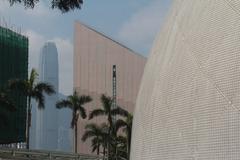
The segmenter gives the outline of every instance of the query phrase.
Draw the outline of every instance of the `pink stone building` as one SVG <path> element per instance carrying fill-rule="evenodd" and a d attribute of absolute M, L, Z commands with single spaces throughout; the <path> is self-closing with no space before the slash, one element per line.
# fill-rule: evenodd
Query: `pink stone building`
<path fill-rule="evenodd" d="M 75 25 L 74 56 L 74 87 L 78 92 L 80 94 L 85 94 L 90 95 L 94 101 L 85 106 L 88 112 L 94 109 L 94 108 L 101 107 L 100 98 L 101 94 L 105 94 L 112 97 L 112 66 L 116 64 L 117 72 L 117 104 L 131 112 L 133 112 L 144 68 L 147 59 L 141 55 L 136 53 L 130 49 L 93 29 L 76 21 Z M 78 153 L 91 153 L 90 142 L 81 143 L 81 138 L 84 131 L 84 126 L 90 121 L 80 119 L 78 123 Z M 96 118 L 91 121 L 99 122 L 103 122 L 105 118 Z"/>

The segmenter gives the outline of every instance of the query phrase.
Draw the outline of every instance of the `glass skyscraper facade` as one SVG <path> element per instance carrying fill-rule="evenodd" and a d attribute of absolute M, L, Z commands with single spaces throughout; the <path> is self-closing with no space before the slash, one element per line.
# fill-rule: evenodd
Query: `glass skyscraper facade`
<path fill-rule="evenodd" d="M 57 93 L 50 96 L 45 95 L 45 109 L 37 109 L 37 103 L 33 102 L 32 122 L 30 138 L 30 148 L 35 149 L 59 151 L 72 151 L 72 132 L 70 127 L 71 115 L 71 111 L 67 109 L 62 109 L 60 110 L 56 108 L 56 103 L 59 99 L 63 99 L 67 97 L 60 93 L 59 92 L 59 74 L 58 53 L 57 48 L 54 42 L 46 42 L 42 48 L 40 52 L 39 67 L 38 71 L 39 73 L 39 81 L 44 82 L 51 84 L 54 88 Z"/>
<path fill-rule="evenodd" d="M 58 99 L 58 94 L 54 94 L 50 96 L 46 95 L 45 96 L 45 108 L 43 109 L 38 109 L 36 103 L 34 104 L 33 117 L 32 136 L 31 140 L 32 140 L 31 144 L 31 148 L 37 149 L 52 150 L 57 150 L 58 146 L 58 109 L 56 109 L 55 105 Z M 58 72 L 59 74 L 58 67 L 58 54 L 57 49 L 55 43 L 51 42 L 46 42 L 42 48 L 40 53 L 39 66 L 38 73 L 39 71 L 39 81 L 44 82 L 45 82 L 52 85 L 57 93 L 58 93 Z"/>

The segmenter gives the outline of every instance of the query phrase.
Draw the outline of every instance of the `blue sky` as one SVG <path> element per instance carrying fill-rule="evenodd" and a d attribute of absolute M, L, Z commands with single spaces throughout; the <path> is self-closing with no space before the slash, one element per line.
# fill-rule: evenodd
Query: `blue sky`
<path fill-rule="evenodd" d="M 25 9 L 20 5 L 9 7 L 7 0 L 0 0 L 0 21 L 3 26 L 7 23 L 7 26 L 18 31 L 21 26 L 21 32 L 29 37 L 30 49 L 29 48 L 30 60 L 29 68 L 38 67 L 38 58 L 40 49 L 45 41 L 52 41 L 56 42 L 59 54 L 60 86 L 60 91 L 65 94 L 70 94 L 72 91 L 72 74 L 73 62 L 72 58 L 73 52 L 73 36 L 74 30 L 73 26 L 75 19 L 101 32 L 141 54 L 147 56 L 154 39 L 159 31 L 161 25 L 168 10 L 172 0 L 85 0 L 81 10 L 75 10 L 75 11 L 63 14 L 59 11 L 50 9 L 49 5 L 49 0 L 40 0 L 41 2 L 33 9 Z"/>

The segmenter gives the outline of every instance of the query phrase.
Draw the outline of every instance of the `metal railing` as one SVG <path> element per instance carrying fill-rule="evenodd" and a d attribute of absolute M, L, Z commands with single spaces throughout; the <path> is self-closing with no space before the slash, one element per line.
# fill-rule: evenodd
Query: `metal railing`
<path fill-rule="evenodd" d="M 34 150 L 18 149 L 4 149 L 0 148 L 0 160 L 103 160 L 103 158 L 102 157 L 84 154 L 77 154 L 61 152 L 49 151 Z"/>

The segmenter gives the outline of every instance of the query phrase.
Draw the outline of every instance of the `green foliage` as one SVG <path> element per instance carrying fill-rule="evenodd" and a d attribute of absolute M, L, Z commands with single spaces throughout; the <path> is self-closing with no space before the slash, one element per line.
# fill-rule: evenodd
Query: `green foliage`
<path fill-rule="evenodd" d="M 68 12 L 68 11 L 76 9 L 80 9 L 82 4 L 83 4 L 83 0 L 51 0 L 51 8 L 54 9 L 56 8 L 60 10 L 64 13 L 64 12 Z M 17 3 L 24 5 L 27 8 L 34 8 L 35 6 L 39 1 L 40 0 L 9 0 L 11 6 L 12 5 L 13 5 Z"/>
<path fill-rule="evenodd" d="M 68 96 L 67 99 L 63 99 L 59 101 L 56 103 L 56 107 L 59 109 L 64 108 L 68 108 L 72 110 L 73 111 L 73 115 L 71 125 L 71 126 L 73 129 L 77 122 L 78 121 L 79 115 L 80 113 L 81 118 L 85 119 L 87 117 L 85 109 L 83 106 L 83 105 L 92 101 L 92 98 L 90 96 L 84 95 L 79 96 L 77 92 L 75 90 L 73 94 L 73 95 Z"/>
<path fill-rule="evenodd" d="M 108 129 L 112 130 L 113 128 L 113 116 L 119 115 L 124 116 L 126 115 L 126 111 L 121 108 L 122 107 L 116 106 L 118 107 L 113 109 L 112 106 L 113 101 L 111 97 L 105 96 L 107 95 L 102 94 L 100 99 L 102 104 L 102 107 L 100 108 L 98 108 L 90 112 L 89 117 L 89 119 L 91 119 L 95 117 L 102 116 L 107 116 L 108 121 L 109 125 L 110 128 Z"/>
<path fill-rule="evenodd" d="M 57 8 L 63 12 L 68 12 L 69 10 L 80 9 L 82 4 L 83 4 L 83 0 L 52 0 L 52 8 Z"/>
<path fill-rule="evenodd" d="M 67 99 L 63 99 L 59 101 L 56 103 L 56 107 L 59 109 L 64 108 L 68 108 L 72 110 L 72 117 L 71 126 L 72 130 L 74 127 L 75 131 L 75 153 L 77 153 L 77 136 L 78 132 L 77 128 L 77 124 L 79 116 L 80 114 L 81 118 L 85 119 L 87 115 L 86 114 L 85 107 L 84 109 L 83 105 L 92 101 L 92 98 L 90 96 L 84 95 L 78 95 L 77 91 L 74 91 L 73 95 L 68 96 Z"/>
<path fill-rule="evenodd" d="M 84 142 L 88 139 L 91 139 L 91 143 L 92 151 L 93 152 L 97 151 L 98 156 L 100 152 L 100 147 L 104 148 L 108 147 L 106 146 L 108 139 L 108 127 L 106 123 L 100 124 L 102 125 L 96 125 L 98 124 L 90 123 L 92 124 L 87 124 L 85 127 L 85 131 L 82 137 L 82 141 Z"/>
<path fill-rule="evenodd" d="M 109 160 L 114 160 L 118 159 L 125 160 L 129 159 L 130 151 L 131 134 L 132 124 L 133 115 L 119 106 L 116 107 L 118 108 L 112 108 L 113 101 L 112 98 L 107 96 L 103 94 L 100 99 L 102 104 L 102 106 L 90 112 L 89 117 L 89 119 L 93 119 L 94 117 L 105 116 L 107 117 L 107 121 L 105 125 L 110 126 L 107 128 L 105 127 L 104 131 L 105 132 L 101 131 L 101 127 L 96 124 L 91 123 L 91 124 L 86 125 L 85 130 L 86 128 L 86 130 L 82 138 L 83 141 L 86 141 L 86 139 L 91 139 L 92 147 L 92 152 L 96 152 L 96 149 L 98 154 L 101 147 L 102 148 L 104 157 L 105 157 L 105 152 L 107 149 L 107 154 L 109 158 Z M 114 120 L 113 118 L 115 115 L 118 119 Z"/>
<path fill-rule="evenodd" d="M 13 91 L 21 93 L 21 94 L 26 96 L 28 101 L 27 102 L 27 149 L 29 149 L 29 137 L 31 122 L 31 112 L 32 108 L 31 104 L 31 100 L 34 99 L 38 102 L 38 107 L 39 109 L 43 109 L 44 108 L 45 100 L 44 93 L 48 95 L 54 94 L 55 92 L 55 91 L 52 85 L 49 84 L 44 82 L 37 82 L 38 80 L 38 74 L 35 69 L 32 69 L 31 72 L 29 79 L 24 79 L 26 80 L 19 79 L 9 80 L 8 85 L 9 89 Z"/>
<path fill-rule="evenodd" d="M 130 113 L 129 113 L 125 116 L 125 120 L 121 119 L 118 119 L 115 124 L 116 131 L 119 131 L 119 129 L 123 129 L 122 130 L 126 135 L 126 148 L 127 158 L 130 159 L 130 155 L 131 141 L 132 127 L 133 115 Z"/>
<path fill-rule="evenodd" d="M 12 5 L 16 3 L 20 3 L 24 5 L 25 7 L 29 8 L 33 8 L 38 1 L 39 3 L 39 0 L 9 0 L 10 4 Z"/>
<path fill-rule="evenodd" d="M 44 108 L 45 99 L 44 97 L 44 93 L 48 95 L 54 94 L 55 92 L 53 86 L 45 82 L 37 82 L 38 78 L 38 75 L 35 69 L 32 69 L 31 72 L 29 79 L 25 80 L 18 79 L 10 80 L 9 81 L 9 87 L 11 90 L 20 92 L 28 97 L 28 107 L 31 108 L 30 106 L 31 104 L 31 100 L 32 98 L 36 100 L 38 102 L 38 106 L 40 109 Z"/>

